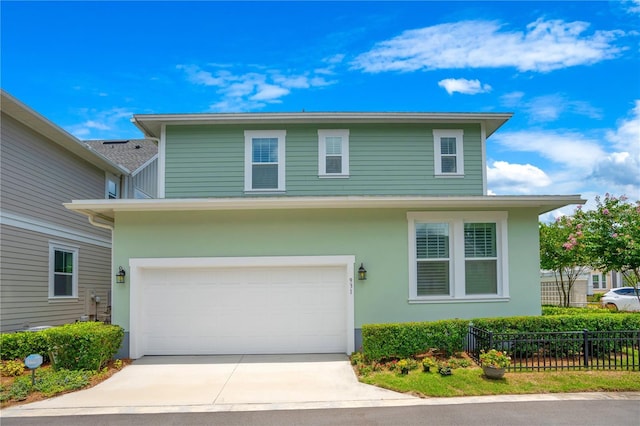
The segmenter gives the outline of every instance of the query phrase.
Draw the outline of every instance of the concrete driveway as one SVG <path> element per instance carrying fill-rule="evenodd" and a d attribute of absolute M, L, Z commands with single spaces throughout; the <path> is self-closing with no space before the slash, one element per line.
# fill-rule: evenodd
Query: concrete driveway
<path fill-rule="evenodd" d="M 418 398 L 366 385 L 358 382 L 346 355 L 333 354 L 323 355 L 239 355 L 217 356 L 145 356 L 95 387 L 42 401 L 2 410 L 2 417 L 37 415 L 97 414 L 151 412 L 225 411 L 259 409 L 318 408 L 402 405 L 415 403 Z"/>

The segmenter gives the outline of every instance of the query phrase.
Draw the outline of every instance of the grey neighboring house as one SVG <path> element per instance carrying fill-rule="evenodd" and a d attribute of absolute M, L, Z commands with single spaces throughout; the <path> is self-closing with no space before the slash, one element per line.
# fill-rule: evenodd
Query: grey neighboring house
<path fill-rule="evenodd" d="M 95 151 L 117 164 L 125 168 L 129 171 L 129 177 L 126 184 L 122 186 L 122 196 L 118 196 L 111 191 L 111 198 L 134 198 L 138 199 L 151 198 L 156 198 L 157 194 L 157 177 L 158 149 L 156 141 L 149 139 L 130 139 L 128 140 L 88 140 L 83 142 L 91 149 Z M 115 189 L 114 184 L 111 189 Z"/>
<path fill-rule="evenodd" d="M 0 151 L 0 331 L 7 332 L 45 325 L 58 325 L 87 319 L 105 321 L 110 321 L 111 288 L 114 277 L 111 258 L 112 231 L 108 226 L 96 227 L 79 215 L 64 208 L 63 204 L 75 199 L 120 198 L 127 195 L 122 189 L 131 186 L 132 174 L 127 167 L 121 166 L 88 146 L 6 92 L 0 89 L 1 134 Z M 144 167 L 138 167 L 137 175 L 143 173 Z"/>

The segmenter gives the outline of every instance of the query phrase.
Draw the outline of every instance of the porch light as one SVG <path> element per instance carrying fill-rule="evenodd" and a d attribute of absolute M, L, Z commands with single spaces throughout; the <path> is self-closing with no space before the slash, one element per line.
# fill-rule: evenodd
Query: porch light
<path fill-rule="evenodd" d="M 119 270 L 116 275 L 116 283 L 123 284 L 125 281 L 126 272 L 125 271 L 121 265 L 119 268 Z"/>
<path fill-rule="evenodd" d="M 367 278 L 367 271 L 364 267 L 362 262 L 358 270 L 358 279 L 361 280 L 366 280 Z"/>

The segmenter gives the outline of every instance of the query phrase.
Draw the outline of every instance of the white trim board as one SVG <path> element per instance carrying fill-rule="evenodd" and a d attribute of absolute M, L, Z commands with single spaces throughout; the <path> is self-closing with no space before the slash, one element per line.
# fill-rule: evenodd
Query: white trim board
<path fill-rule="evenodd" d="M 0 224 L 5 225 L 40 233 L 56 237 L 94 245 L 107 248 L 112 248 L 111 238 L 105 238 L 96 236 L 69 228 L 16 214 L 3 211 L 0 211 Z"/>

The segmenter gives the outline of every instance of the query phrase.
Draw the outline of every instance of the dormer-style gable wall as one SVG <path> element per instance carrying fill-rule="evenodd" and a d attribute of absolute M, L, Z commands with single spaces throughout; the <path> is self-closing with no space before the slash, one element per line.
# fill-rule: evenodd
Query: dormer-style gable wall
<path fill-rule="evenodd" d="M 301 113 L 283 116 L 277 114 L 197 115 L 135 116 L 133 120 L 148 136 L 159 138 L 159 197 L 177 198 L 273 196 L 418 195 L 432 196 L 461 195 L 484 195 L 486 191 L 486 138 L 509 118 L 511 114 L 452 114 L 448 115 L 426 114 L 359 114 L 339 113 L 328 116 Z"/>

